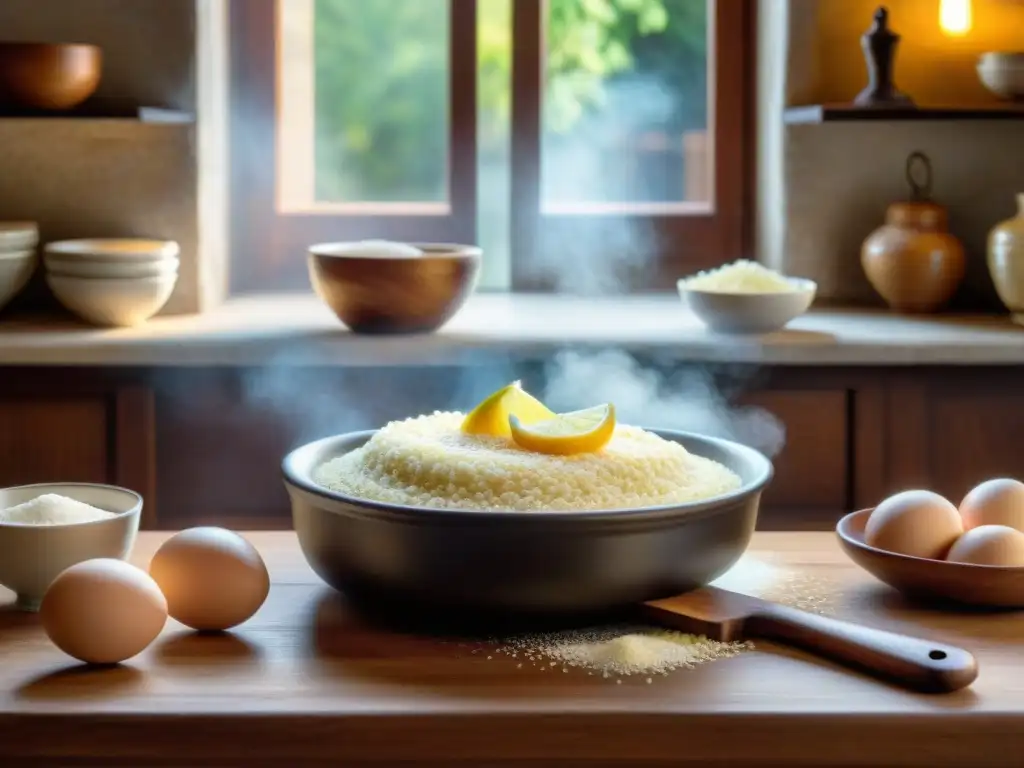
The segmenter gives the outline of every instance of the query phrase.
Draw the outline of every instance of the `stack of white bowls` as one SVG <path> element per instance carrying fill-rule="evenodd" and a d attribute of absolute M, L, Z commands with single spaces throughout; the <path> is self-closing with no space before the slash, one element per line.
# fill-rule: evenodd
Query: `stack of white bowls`
<path fill-rule="evenodd" d="M 110 327 L 129 327 L 143 323 L 159 312 L 170 298 L 178 277 L 180 248 L 177 243 L 170 241 L 139 239 L 88 239 L 53 242 L 45 247 L 44 259 L 47 285 L 65 308 L 91 324 Z"/>
<path fill-rule="evenodd" d="M 28 283 L 35 269 L 37 260 L 38 228 L 35 223 L 25 222 L 0 222 L 0 309 L 10 302 Z"/>

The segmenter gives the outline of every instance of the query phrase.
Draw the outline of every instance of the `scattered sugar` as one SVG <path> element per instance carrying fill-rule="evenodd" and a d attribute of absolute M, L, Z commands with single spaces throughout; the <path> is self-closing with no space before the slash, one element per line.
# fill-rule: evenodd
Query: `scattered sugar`
<path fill-rule="evenodd" d="M 814 574 L 795 572 L 782 572 L 774 583 L 762 594 L 756 595 L 764 599 L 804 611 L 821 615 L 829 615 L 835 613 L 837 606 L 838 586 L 830 580 Z"/>
<path fill-rule="evenodd" d="M 56 494 L 44 494 L 29 501 L 0 511 L 0 523 L 10 523 L 27 525 L 50 526 L 92 522 L 112 517 L 113 513 L 103 510 L 73 499 Z"/>
<path fill-rule="evenodd" d="M 700 664 L 737 655 L 748 646 L 744 643 L 720 643 L 703 637 L 642 627 L 611 627 L 523 637 L 503 641 L 498 652 L 508 656 L 522 654 L 542 670 L 560 666 L 564 674 L 575 668 L 598 673 L 605 679 L 642 675 L 648 678 L 655 674 L 665 675 L 677 669 L 694 667 Z"/>
<path fill-rule="evenodd" d="M 618 684 L 626 677 L 643 676 L 647 684 L 652 684 L 654 675 L 666 676 L 672 672 L 735 656 L 754 647 L 754 643 L 721 643 L 704 637 L 641 626 L 619 626 L 518 637 L 497 641 L 488 647 L 489 652 L 526 662 L 542 672 L 560 666 L 564 674 L 575 668 Z M 718 586 L 817 614 L 834 613 L 838 586 L 817 574 L 783 568 L 752 558 L 746 558 L 730 572 L 714 583 Z M 524 662 L 520 661 L 516 666 L 522 670 Z"/>
<path fill-rule="evenodd" d="M 838 585 L 831 580 L 818 574 L 782 567 L 751 557 L 746 557 L 726 574 L 714 582 L 714 586 L 817 614 L 825 615 L 835 613 L 836 599 L 840 591 Z"/>

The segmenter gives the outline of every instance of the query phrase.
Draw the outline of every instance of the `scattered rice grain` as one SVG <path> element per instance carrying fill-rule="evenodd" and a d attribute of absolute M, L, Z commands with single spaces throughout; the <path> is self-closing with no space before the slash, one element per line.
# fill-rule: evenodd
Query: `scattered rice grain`
<path fill-rule="evenodd" d="M 622 626 L 569 631 L 560 633 L 516 637 L 495 642 L 497 655 L 526 659 L 541 671 L 560 666 L 564 674 L 574 668 L 606 680 L 643 675 L 647 684 L 652 684 L 655 674 L 664 677 L 679 669 L 689 669 L 701 664 L 732 657 L 754 647 L 752 643 L 722 643 L 703 637 L 639 626 Z M 720 587 L 748 594 L 814 613 L 825 614 L 834 612 L 838 589 L 831 581 L 816 574 L 782 568 L 751 558 L 743 561 L 731 572 L 714 583 Z M 521 661 L 516 668 L 524 668 Z"/>
<path fill-rule="evenodd" d="M 652 674 L 664 674 L 680 668 L 691 668 L 703 663 L 736 655 L 749 646 L 741 643 L 721 643 L 702 637 L 641 627 L 611 627 L 543 635 L 519 637 L 504 641 L 499 647 L 499 653 L 509 656 L 519 652 L 546 661 L 538 667 L 541 671 L 561 665 L 564 674 L 575 668 L 599 674 L 606 679 L 643 675 L 649 679 Z"/>

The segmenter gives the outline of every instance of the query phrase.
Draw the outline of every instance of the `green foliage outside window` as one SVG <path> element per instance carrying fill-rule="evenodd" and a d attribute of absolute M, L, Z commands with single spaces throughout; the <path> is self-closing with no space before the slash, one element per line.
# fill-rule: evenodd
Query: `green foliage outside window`
<path fill-rule="evenodd" d="M 316 0 L 315 54 L 317 199 L 327 200 L 388 201 L 437 201 L 445 199 L 448 123 L 448 0 Z M 623 107 L 609 104 L 608 91 L 618 80 L 639 77 L 658 80 L 673 97 L 672 111 L 662 129 L 679 131 L 706 123 L 707 3 L 703 0 L 548 0 L 548 65 L 544 117 L 546 134 L 571 140 L 573 131 L 606 109 Z M 506 142 L 509 124 L 511 47 L 510 26 L 511 0 L 478 0 L 479 131 L 482 156 Z"/>

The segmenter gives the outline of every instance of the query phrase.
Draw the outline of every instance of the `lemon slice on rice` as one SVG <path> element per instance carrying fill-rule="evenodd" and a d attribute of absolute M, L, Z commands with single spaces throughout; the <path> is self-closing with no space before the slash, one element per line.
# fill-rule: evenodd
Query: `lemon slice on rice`
<path fill-rule="evenodd" d="M 461 425 L 462 432 L 466 434 L 500 437 L 511 437 L 510 418 L 514 416 L 521 424 L 528 425 L 554 418 L 556 414 L 535 398 L 523 390 L 520 382 L 516 381 L 490 395 L 467 415 Z"/>
<path fill-rule="evenodd" d="M 509 417 L 511 435 L 516 444 L 523 448 L 534 452 L 553 455 L 572 455 L 598 452 L 612 439 L 616 424 L 614 405 L 606 404 L 588 409 L 556 415 L 552 418 L 530 424 L 525 423 L 514 414 Z"/>

